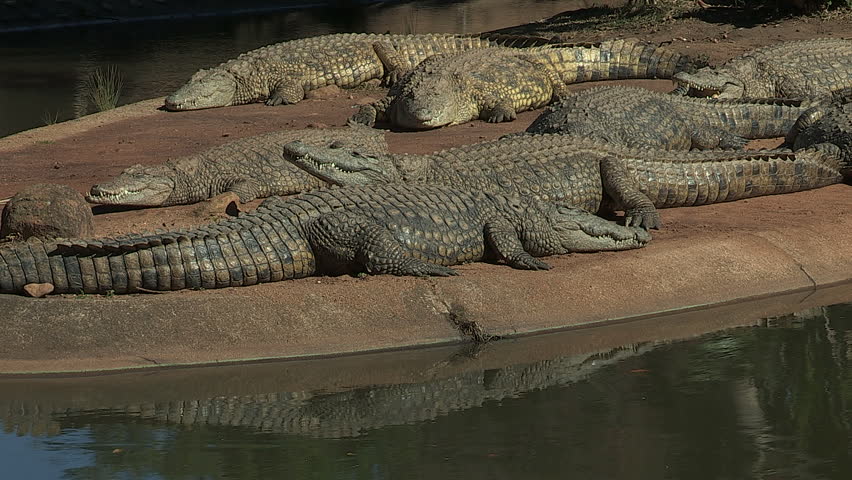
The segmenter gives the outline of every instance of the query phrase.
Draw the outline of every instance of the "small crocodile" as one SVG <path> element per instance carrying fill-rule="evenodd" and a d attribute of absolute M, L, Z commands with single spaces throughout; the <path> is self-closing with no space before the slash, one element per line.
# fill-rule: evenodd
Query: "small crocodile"
<path fill-rule="evenodd" d="M 721 98 L 765 97 L 798 98 L 824 94 L 837 89 L 852 86 L 852 40 L 823 38 L 807 40 L 789 41 L 755 49 L 732 59 L 717 68 L 706 67 L 694 72 L 681 72 L 673 76 L 679 87 L 674 92 L 696 96 L 711 96 Z"/>
<path fill-rule="evenodd" d="M 387 96 L 371 105 L 363 105 L 351 120 L 372 126 L 376 121 L 387 122 L 403 128 L 422 129 L 458 124 L 479 118 L 492 122 L 512 121 L 518 112 L 538 108 L 567 93 L 566 85 L 587 81 L 635 78 L 671 78 L 674 73 L 685 70 L 694 71 L 694 61 L 665 47 L 632 39 L 623 39 L 597 43 L 559 44 L 521 49 L 511 48 L 496 48 L 433 56 L 422 63 L 391 88 Z"/>
<path fill-rule="evenodd" d="M 308 172 L 336 185 L 368 185 L 390 183 L 401 183 L 443 185 L 466 190 L 515 194 L 540 200 L 565 202 L 594 213 L 611 208 L 625 210 L 625 224 L 653 228 L 660 226 L 656 208 L 704 205 L 765 195 L 785 193 L 826 186 L 841 181 L 838 148 L 828 143 L 794 153 L 788 150 L 772 150 L 753 152 L 718 151 L 672 152 L 658 150 L 625 148 L 571 135 L 516 135 L 424 155 L 365 154 L 341 148 L 311 147 L 298 141 L 285 146 L 284 157 Z"/>
<path fill-rule="evenodd" d="M 353 87 L 370 80 L 385 78 L 389 83 L 433 54 L 501 46 L 521 47 L 549 43 L 542 38 L 491 34 L 460 35 L 456 34 L 354 34 L 349 33 L 317 36 L 278 43 L 247 52 L 216 67 L 200 70 L 184 85 L 164 100 L 166 110 L 179 111 L 263 102 L 269 105 L 296 103 L 304 98 L 305 92 L 325 86 Z"/>
<path fill-rule="evenodd" d="M 688 98 L 660 93 L 641 88 L 620 86 L 601 86 L 577 92 L 550 106 L 525 130 L 529 133 L 557 133 L 570 134 L 633 147 L 646 147 L 676 150 L 726 148 L 742 148 L 748 139 L 780 137 L 786 135 L 801 114 L 821 100 L 757 99 L 723 100 Z"/>
<path fill-rule="evenodd" d="M 551 268 L 536 257 L 582 251 L 619 250 L 643 247 L 651 236 L 641 229 L 620 226 L 575 207 L 489 193 L 472 193 L 436 186 L 385 185 L 317 190 L 289 198 L 271 197 L 250 213 L 194 229 L 167 233 L 137 234 L 94 240 L 49 240 L 31 239 L 0 245 L 0 293 L 20 293 L 28 283 L 52 283 L 55 293 L 128 293 L 143 290 L 171 290 L 243 286 L 326 273 L 361 271 L 374 274 L 454 276 L 457 272 L 447 266 L 479 260 L 503 260 L 513 268 L 535 270 Z"/>
<path fill-rule="evenodd" d="M 331 144 L 351 146 L 374 153 L 387 152 L 387 146 L 382 131 L 360 126 L 339 128 L 289 130 L 249 137 L 215 147 L 201 153 L 171 160 L 163 164 L 146 166 L 136 165 L 126 169 L 114 179 L 93 186 L 87 198 L 89 202 L 99 204 L 157 207 L 199 202 L 228 191 L 236 193 L 243 203 L 256 198 L 296 193 L 328 185 L 281 159 L 281 147 L 295 139 L 311 145 L 326 145 Z"/>
<path fill-rule="evenodd" d="M 825 107 L 814 107 L 803 114 L 788 134 L 786 140 L 787 145 L 791 146 L 797 150 L 822 143 L 830 143 L 839 147 L 844 168 L 841 172 L 848 178 L 852 178 L 852 87 L 836 93 L 838 97 L 845 96 L 843 103 L 838 103 Z"/>

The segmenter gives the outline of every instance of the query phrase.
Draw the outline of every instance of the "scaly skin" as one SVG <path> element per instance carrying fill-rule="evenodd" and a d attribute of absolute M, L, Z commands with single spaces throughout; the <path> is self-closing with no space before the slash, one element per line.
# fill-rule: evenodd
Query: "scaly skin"
<path fill-rule="evenodd" d="M 357 86 L 369 80 L 384 78 L 391 82 L 432 54 L 445 53 L 503 45 L 510 46 L 527 46 L 547 43 L 545 39 L 502 35 L 417 34 L 413 35 L 373 34 L 333 34 L 288 41 L 263 47 L 243 54 L 216 67 L 198 71 L 186 84 L 165 99 L 165 109 L 174 111 L 191 110 L 263 102 L 269 105 L 296 103 L 304 98 L 305 92 L 330 85 L 335 85 L 344 88 Z"/>
<path fill-rule="evenodd" d="M 387 145 L 382 132 L 361 126 L 342 128 L 307 129 L 276 132 L 242 139 L 212 148 L 201 153 L 168 161 L 164 164 L 147 166 L 137 165 L 128 168 L 112 180 L 92 186 L 87 198 L 89 202 L 98 204 L 158 207 L 199 202 L 225 192 L 235 192 L 243 202 L 270 196 L 297 193 L 328 185 L 281 159 L 282 146 L 297 139 L 312 145 L 344 145 L 375 153 L 387 152 Z"/>
<path fill-rule="evenodd" d="M 465 190 L 513 194 L 545 201 L 564 202 L 591 212 L 600 212 L 605 197 L 614 202 L 612 207 L 625 210 L 626 224 L 653 228 L 659 226 L 659 216 L 654 208 L 695 206 L 822 187 L 840 181 L 837 147 L 821 145 L 794 153 L 787 150 L 750 152 L 716 151 L 674 152 L 646 149 L 632 149 L 565 135 L 525 135 L 508 137 L 450 149 L 427 155 L 364 154 L 341 148 L 318 148 L 295 142 L 285 146 L 284 156 L 308 172 L 336 185 L 369 185 L 389 183 L 404 183 L 442 185 Z"/>
<path fill-rule="evenodd" d="M 574 135 L 632 147 L 645 147 L 675 150 L 726 148 L 742 148 L 749 139 L 785 136 L 799 116 L 819 100 L 805 102 L 779 99 L 755 100 L 720 100 L 688 98 L 660 93 L 640 88 L 617 86 L 603 86 L 577 92 L 548 108 L 525 130 L 530 133 L 561 133 Z"/>
<path fill-rule="evenodd" d="M 828 107 L 814 107 L 803 114 L 787 136 L 786 143 L 792 146 L 797 150 L 822 143 L 830 143 L 839 147 L 841 154 L 841 172 L 847 178 L 852 177 L 852 103 L 838 103 Z M 844 102 L 848 102 L 852 97 L 852 88 L 838 92 L 838 96 L 847 96 Z"/>
<path fill-rule="evenodd" d="M 517 112 L 538 108 L 551 102 L 553 98 L 567 94 L 566 85 L 586 81 L 633 78 L 671 78 L 675 72 L 694 69 L 692 60 L 667 48 L 633 39 L 624 39 L 597 43 L 552 45 L 522 49 L 497 48 L 434 56 L 424 61 L 390 90 L 387 97 L 371 105 L 362 106 L 352 120 L 369 125 L 379 121 L 410 129 L 425 129 L 458 124 L 477 119 L 498 122 L 515 120 Z"/>
<path fill-rule="evenodd" d="M 26 283 L 52 283 L 55 293 L 128 293 L 140 290 L 170 290 L 243 286 L 320 274 L 352 271 L 416 276 L 457 274 L 447 266 L 479 260 L 502 260 L 514 268 L 535 270 L 551 268 L 535 257 L 582 251 L 617 250 L 642 247 L 651 237 L 641 229 L 622 227 L 574 207 L 485 193 L 474 194 L 435 186 L 388 185 L 320 190 L 285 199 L 273 196 L 251 213 L 192 230 L 92 240 L 31 240 L 0 245 L 0 293 L 21 293 Z"/>
<path fill-rule="evenodd" d="M 823 38 L 818 39 L 784 42 L 752 50 L 716 68 L 706 67 L 694 73 L 682 72 L 673 76 L 679 85 L 675 92 L 695 96 L 709 96 L 721 98 L 801 98 L 820 95 L 842 88 L 852 86 L 852 40 Z"/>

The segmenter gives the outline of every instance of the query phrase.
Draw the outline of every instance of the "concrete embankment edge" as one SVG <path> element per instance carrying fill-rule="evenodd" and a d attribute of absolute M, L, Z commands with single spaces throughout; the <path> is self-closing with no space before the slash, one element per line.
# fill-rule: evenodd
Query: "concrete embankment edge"
<path fill-rule="evenodd" d="M 650 315 L 835 284 L 852 279 L 852 245 L 847 237 L 852 219 L 843 217 L 827 220 L 819 234 L 794 227 L 734 236 L 708 233 L 706 237 L 687 241 L 669 237 L 643 250 L 552 258 L 554 270 L 547 272 L 514 271 L 505 266 L 477 264 L 460 267 L 461 277 L 434 279 L 382 277 L 354 278 L 311 278 L 245 288 L 116 297 L 78 296 L 35 299 L 4 295 L 0 299 L 0 310 L 7 321 L 0 322 L 0 373 L 90 372 L 120 369 L 335 355 L 467 341 L 456 323 L 474 322 L 491 335 L 509 336 L 646 317 Z"/>

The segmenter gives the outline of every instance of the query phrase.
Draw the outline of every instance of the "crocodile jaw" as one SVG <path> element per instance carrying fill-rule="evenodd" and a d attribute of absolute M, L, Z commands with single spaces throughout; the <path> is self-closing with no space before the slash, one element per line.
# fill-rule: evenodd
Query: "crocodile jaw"
<path fill-rule="evenodd" d="M 742 82 L 735 78 L 729 75 L 709 70 L 702 69 L 693 74 L 682 72 L 676 73 L 673 79 L 678 85 L 678 91 L 684 91 L 690 96 L 698 97 L 725 98 L 738 99 L 744 96 L 744 86 Z"/>
<path fill-rule="evenodd" d="M 599 217 L 584 210 L 570 206 L 557 206 L 552 214 L 551 223 L 559 243 L 560 253 L 579 252 L 591 252 L 613 250 L 622 250 L 640 248 L 646 245 L 651 239 L 651 235 L 643 228 L 622 226 Z"/>
<path fill-rule="evenodd" d="M 174 203 L 169 201 L 175 188 L 174 179 L 168 175 L 163 175 L 156 172 L 146 173 L 144 167 L 138 165 L 129 168 L 113 180 L 92 186 L 86 200 L 91 203 L 110 205 L 143 206 L 149 207 L 166 206 Z M 152 169 L 158 167 L 146 167 Z"/>
<path fill-rule="evenodd" d="M 300 141 L 293 141 L 284 146 L 284 158 L 308 173 L 324 181 L 334 185 L 364 185 L 390 182 L 385 173 L 379 166 L 379 159 L 369 155 L 334 147 L 315 147 L 309 146 Z"/>
<path fill-rule="evenodd" d="M 237 81 L 233 74 L 221 69 L 212 69 L 198 71 L 188 82 L 171 95 L 166 97 L 164 106 L 166 110 L 175 111 L 180 111 L 229 106 L 234 104 L 237 90 Z"/>

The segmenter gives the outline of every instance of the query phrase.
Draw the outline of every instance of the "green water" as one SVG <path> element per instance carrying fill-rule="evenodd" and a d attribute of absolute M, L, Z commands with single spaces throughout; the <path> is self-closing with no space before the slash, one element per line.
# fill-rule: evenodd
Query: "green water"
<path fill-rule="evenodd" d="M 396 370 L 412 364 L 423 381 L 352 388 L 340 385 L 338 367 L 314 370 L 336 385 L 324 391 L 276 388 L 277 384 L 299 382 L 299 370 L 286 363 L 265 365 L 263 374 L 250 378 L 241 371 L 200 370 L 187 380 L 158 381 L 155 373 L 138 375 L 125 382 L 121 377 L 96 379 L 100 387 L 76 388 L 73 378 L 54 390 L 56 380 L 46 379 L 37 384 L 19 383 L 0 395 L 0 462 L 3 478 L 301 479 L 502 478 L 662 479 L 851 478 L 850 435 L 852 416 L 852 304 L 821 308 L 674 343 L 648 342 L 494 368 L 475 367 L 493 352 L 461 349 L 428 357 L 389 355 L 377 364 Z M 525 339 L 511 347 L 542 349 Z M 181 392 L 183 388 L 204 391 L 193 396 Z"/>

